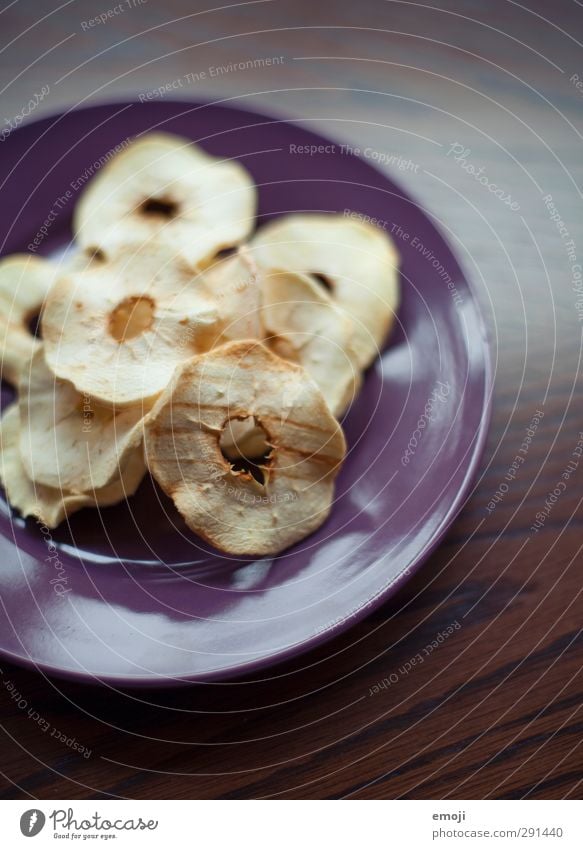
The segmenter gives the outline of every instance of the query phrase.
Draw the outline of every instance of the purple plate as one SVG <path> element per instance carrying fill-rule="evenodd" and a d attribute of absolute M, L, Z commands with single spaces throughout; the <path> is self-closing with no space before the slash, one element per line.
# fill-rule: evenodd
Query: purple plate
<path fill-rule="evenodd" d="M 465 501 L 484 444 L 490 410 L 491 376 L 486 333 L 476 300 L 451 250 L 428 217 L 405 192 L 360 158 L 338 153 L 299 155 L 292 146 L 329 144 L 328 140 L 287 122 L 224 106 L 166 102 L 110 104 L 72 111 L 25 126 L 2 142 L 0 173 L 3 201 L 0 214 L 3 255 L 36 247 L 38 254 L 51 255 L 69 243 L 71 215 L 79 193 L 108 153 L 133 135 L 158 128 L 187 136 L 215 155 L 237 158 L 250 170 L 259 188 L 260 222 L 291 211 L 355 211 L 401 229 L 396 240 L 402 253 L 402 301 L 398 325 L 386 349 L 368 373 L 362 391 L 343 422 L 350 451 L 339 479 L 331 517 L 318 532 L 276 558 L 244 561 L 219 555 L 181 525 L 172 504 L 148 480 L 129 504 L 98 511 L 83 510 L 49 537 L 31 520 L 23 521 L 0 502 L 0 653 L 9 660 L 39 667 L 49 674 L 136 687 L 224 679 L 252 672 L 311 649 L 358 621 L 391 596 L 433 551 Z M 2 391 L 3 405 L 12 397 L 8 389 Z"/>

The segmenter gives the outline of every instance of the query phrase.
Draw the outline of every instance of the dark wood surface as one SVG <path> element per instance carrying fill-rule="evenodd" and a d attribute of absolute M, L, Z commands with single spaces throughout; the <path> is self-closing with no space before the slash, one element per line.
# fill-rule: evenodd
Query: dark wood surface
<path fill-rule="evenodd" d="M 401 172 L 386 166 L 441 223 L 477 286 L 492 332 L 496 380 L 493 417 L 486 455 L 470 499 L 439 550 L 392 601 L 347 634 L 311 654 L 250 681 L 164 691 L 123 693 L 62 683 L 2 663 L 3 675 L 51 726 L 91 752 L 88 758 L 47 733 L 0 688 L 2 798 L 339 798 L 581 798 L 583 788 L 581 578 L 583 463 L 574 471 L 538 533 L 530 529 L 571 459 L 583 426 L 580 369 L 582 323 L 566 247 L 542 199 L 550 192 L 582 259 L 583 92 L 573 75 L 583 79 L 583 7 L 574 1 L 423 4 L 369 0 L 356 3 L 263 2 L 197 15 L 204 5 L 150 0 L 91 28 L 81 26 L 108 5 L 77 1 L 50 15 L 59 3 L 8 4 L 0 16 L 1 47 L 18 38 L 2 55 L 3 117 L 16 116 L 32 94 L 47 82 L 51 93 L 38 109 L 38 117 L 67 104 L 144 91 L 191 73 L 256 57 L 285 56 L 281 66 L 211 76 L 177 92 L 183 97 L 234 97 L 244 104 L 307 120 L 330 137 L 408 157 L 420 167 Z M 515 199 L 521 209 L 513 210 L 447 154 L 455 142 L 471 150 L 466 158 Z M 518 473 L 491 513 L 487 508 L 514 461 L 537 409 L 545 412 Z M 413 668 L 407 664 L 456 619 L 462 626 Z M 399 679 L 375 693 L 377 681 Z"/>

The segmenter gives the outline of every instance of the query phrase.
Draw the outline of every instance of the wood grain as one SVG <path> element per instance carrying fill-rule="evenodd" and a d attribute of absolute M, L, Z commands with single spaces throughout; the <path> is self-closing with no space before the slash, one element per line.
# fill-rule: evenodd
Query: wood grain
<path fill-rule="evenodd" d="M 583 78 L 583 15 L 577 3 L 448 2 L 423 4 L 366 0 L 357 3 L 257 2 L 211 13 L 185 2 L 148 2 L 102 24 L 82 26 L 101 10 L 83 0 L 57 13 L 50 2 L 35 3 L 36 20 L 54 11 L 24 35 L 32 16 L 17 3 L 1 13 L 3 43 L 20 36 L 3 54 L 3 115 L 15 116 L 44 82 L 52 89 L 35 117 L 70 104 L 143 92 L 196 72 L 200 80 L 172 93 L 177 96 L 223 98 L 299 119 L 341 141 L 407 157 L 420 167 L 402 171 L 387 165 L 443 228 L 477 288 L 491 327 L 496 383 L 493 417 L 488 446 L 473 493 L 444 543 L 395 599 L 348 633 L 307 656 L 248 681 L 162 691 L 126 693 L 62 683 L 1 663 L 4 677 L 50 725 L 91 751 L 87 758 L 45 731 L 0 686 L 2 798 L 35 798 L 581 798 L 583 785 L 581 581 L 582 471 L 575 472 L 538 533 L 529 530 L 569 460 L 583 428 L 580 365 L 582 322 L 565 245 L 542 199 L 549 193 L 583 256 L 581 217 L 583 94 L 573 77 Z M 466 159 L 520 203 L 515 212 L 447 153 L 456 142 L 471 150 Z M 488 507 L 518 452 L 535 412 L 545 411 L 517 475 L 493 510 Z M 209 69 L 259 57 L 282 55 L 281 66 L 211 74 Z M 461 625 L 432 652 L 422 651 L 455 621 Z"/>

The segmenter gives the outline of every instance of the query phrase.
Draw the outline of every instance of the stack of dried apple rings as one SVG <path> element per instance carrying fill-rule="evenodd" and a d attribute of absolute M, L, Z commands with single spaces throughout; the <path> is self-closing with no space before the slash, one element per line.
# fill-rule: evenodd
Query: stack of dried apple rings
<path fill-rule="evenodd" d="M 17 400 L 4 410 L 0 424 L 0 478 L 11 507 L 53 528 L 82 507 L 102 508 L 132 497 L 148 471 L 170 497 L 189 528 L 223 552 L 236 555 L 274 555 L 316 530 L 326 519 L 333 503 L 335 479 L 345 458 L 346 444 L 339 420 L 357 395 L 363 375 L 390 332 L 399 302 L 398 255 L 386 232 L 349 217 L 332 214 L 293 214 L 272 221 L 254 233 L 257 191 L 250 175 L 238 162 L 213 157 L 184 138 L 154 132 L 139 138 L 106 163 L 84 192 L 75 209 L 73 224 L 76 251 L 59 263 L 23 253 L 0 260 L 0 346 L 2 379 L 16 387 Z M 39 314 L 41 334 L 35 334 L 33 324 Z"/>

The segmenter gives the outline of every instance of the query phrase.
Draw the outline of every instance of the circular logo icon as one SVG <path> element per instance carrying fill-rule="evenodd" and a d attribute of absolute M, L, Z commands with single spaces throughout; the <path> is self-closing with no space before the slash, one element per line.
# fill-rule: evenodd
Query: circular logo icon
<path fill-rule="evenodd" d="M 29 837 L 37 836 L 44 827 L 46 820 L 44 813 L 38 809 L 31 809 L 22 814 L 20 821 L 20 828 L 23 835 Z"/>

